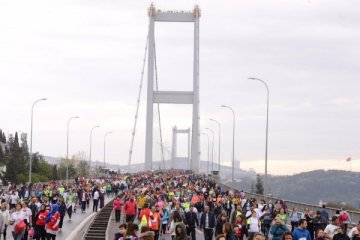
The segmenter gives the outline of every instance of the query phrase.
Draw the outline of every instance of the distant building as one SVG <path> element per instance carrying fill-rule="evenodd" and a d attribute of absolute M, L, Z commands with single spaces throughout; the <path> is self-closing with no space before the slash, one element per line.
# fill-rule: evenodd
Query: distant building
<path fill-rule="evenodd" d="M 249 168 L 250 169 L 247 171 L 252 172 L 256 173 L 255 169 L 253 168 Z"/>

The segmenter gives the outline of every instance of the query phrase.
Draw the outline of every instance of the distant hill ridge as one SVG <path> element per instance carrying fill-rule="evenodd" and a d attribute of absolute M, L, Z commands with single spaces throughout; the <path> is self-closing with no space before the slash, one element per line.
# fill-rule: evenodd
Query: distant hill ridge
<path fill-rule="evenodd" d="M 320 201 L 324 202 L 341 203 L 343 202 L 356 208 L 360 209 L 360 196 L 359 192 L 360 188 L 360 172 L 354 172 L 339 170 L 315 170 L 313 171 L 305 172 L 297 174 L 285 176 L 268 176 L 268 183 L 269 191 L 274 197 L 293 201 L 311 204 L 318 205 Z M 248 191 L 250 190 L 253 179 L 249 178 L 241 178 L 241 188 Z"/>

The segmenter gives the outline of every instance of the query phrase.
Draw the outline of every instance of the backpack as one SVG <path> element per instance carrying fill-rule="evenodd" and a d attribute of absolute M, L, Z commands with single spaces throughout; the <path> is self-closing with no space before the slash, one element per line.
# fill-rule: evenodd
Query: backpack
<path fill-rule="evenodd" d="M 147 227 L 148 222 L 145 214 L 144 214 L 141 219 L 140 223 L 141 227 Z"/>

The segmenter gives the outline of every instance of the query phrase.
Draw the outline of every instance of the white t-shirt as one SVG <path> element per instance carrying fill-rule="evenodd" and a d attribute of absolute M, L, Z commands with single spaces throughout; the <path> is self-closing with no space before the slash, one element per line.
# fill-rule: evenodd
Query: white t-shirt
<path fill-rule="evenodd" d="M 32 210 L 31 212 L 30 208 L 26 207 L 27 208 L 22 208 L 21 211 L 27 220 L 29 224 L 30 222 L 30 216 L 32 216 Z"/>
<path fill-rule="evenodd" d="M 20 220 L 22 220 L 26 219 L 26 216 L 24 215 L 22 210 L 18 211 L 20 212 L 16 211 L 11 214 L 11 221 L 14 221 L 15 222 L 15 226 Z"/>
<path fill-rule="evenodd" d="M 354 231 L 355 232 L 358 231 L 358 230 L 356 226 L 354 227 L 349 231 L 348 235 L 351 240 L 353 236 Z"/>
<path fill-rule="evenodd" d="M 327 225 L 324 231 L 327 235 L 328 234 L 331 239 L 332 239 L 335 234 L 337 233 L 337 229 L 338 227 L 336 225 L 330 224 L 328 225 Z"/>
<path fill-rule="evenodd" d="M 94 197 L 93 198 L 94 200 L 98 200 L 99 198 L 99 192 L 97 191 L 94 192 Z"/>
<path fill-rule="evenodd" d="M 11 204 L 16 204 L 18 200 L 19 197 L 16 195 L 11 195 L 10 199 L 11 197 Z"/>
<path fill-rule="evenodd" d="M 247 231 L 252 232 L 257 232 L 261 231 L 259 229 L 259 222 L 257 218 L 255 217 L 251 217 L 250 219 L 249 230 Z"/>

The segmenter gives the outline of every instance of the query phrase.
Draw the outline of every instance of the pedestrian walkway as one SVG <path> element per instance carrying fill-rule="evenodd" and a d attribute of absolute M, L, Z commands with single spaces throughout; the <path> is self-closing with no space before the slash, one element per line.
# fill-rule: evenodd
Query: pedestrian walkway
<path fill-rule="evenodd" d="M 91 214 L 93 213 L 92 210 L 93 202 L 94 201 L 90 200 L 89 208 L 86 209 L 85 213 L 81 213 L 80 205 L 79 207 L 78 205 L 76 213 L 73 213 L 71 221 L 69 221 L 68 215 L 65 216 L 62 231 L 58 232 L 56 238 L 58 240 L 66 240 L 66 239 L 75 228 Z M 11 233 L 13 229 L 13 225 L 12 225 L 8 227 L 6 240 L 12 240 L 13 238 Z M 113 197 L 114 196 L 107 197 L 107 195 L 105 195 L 105 204 L 107 204 Z"/>

